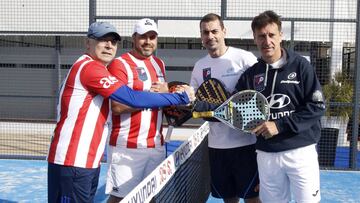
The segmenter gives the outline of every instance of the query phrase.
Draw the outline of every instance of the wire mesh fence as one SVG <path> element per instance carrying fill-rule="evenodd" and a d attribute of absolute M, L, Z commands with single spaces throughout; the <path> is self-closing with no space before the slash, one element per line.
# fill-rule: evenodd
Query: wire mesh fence
<path fill-rule="evenodd" d="M 264 10 L 273 10 L 282 16 L 284 37 L 283 46 L 293 49 L 308 59 L 315 68 L 327 100 L 327 114 L 320 120 L 323 128 L 320 159 L 326 159 L 326 167 L 341 169 L 358 169 L 356 162 L 359 157 L 358 131 L 359 119 L 352 119 L 360 117 L 355 110 L 359 108 L 356 98 L 359 93 L 359 86 L 356 82 L 358 67 L 356 56 L 359 51 L 355 35 L 360 31 L 357 24 L 358 9 L 357 0 L 295 0 L 291 1 L 281 0 L 270 1 L 232 0 L 202 0 L 196 1 L 186 0 L 182 1 L 168 0 L 134 1 L 96 0 L 66 0 L 62 1 L 48 0 L 31 1 L 9 0 L 1 0 L 0 5 L 0 120 L 1 127 L 0 141 L 0 152 L 3 156 L 32 157 L 45 157 L 56 119 L 57 93 L 63 79 L 72 64 L 84 51 L 85 34 L 89 23 L 96 21 L 108 21 L 115 25 L 123 39 L 118 46 L 118 55 L 127 51 L 132 47 L 131 38 L 134 23 L 138 19 L 145 17 L 155 19 L 159 27 L 159 37 L 157 55 L 166 62 L 168 81 L 177 80 L 188 82 L 193 65 L 198 59 L 206 54 L 201 42 L 199 28 L 199 20 L 206 14 L 212 12 L 221 15 L 227 29 L 226 44 L 248 50 L 259 56 L 253 38 L 250 26 L 252 18 Z M 201 124 L 200 120 L 192 120 L 187 124 Z"/>

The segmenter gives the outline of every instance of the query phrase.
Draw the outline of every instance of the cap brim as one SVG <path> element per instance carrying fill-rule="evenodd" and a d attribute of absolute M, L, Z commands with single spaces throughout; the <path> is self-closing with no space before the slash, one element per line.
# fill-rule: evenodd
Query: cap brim
<path fill-rule="evenodd" d="M 103 34 L 99 36 L 93 35 L 88 35 L 89 38 L 99 39 L 102 38 L 107 35 L 111 35 L 115 36 L 115 38 L 119 41 L 121 41 L 121 37 L 118 33 L 114 32 L 109 32 L 104 34 Z"/>
<path fill-rule="evenodd" d="M 118 33 L 114 32 L 110 32 L 112 33 L 106 33 L 108 34 L 112 34 L 116 37 L 118 41 L 121 41 L 121 37 Z"/>
<path fill-rule="evenodd" d="M 156 30 L 150 29 L 152 30 L 138 31 L 133 32 L 135 33 L 139 33 L 137 34 L 142 35 L 148 32 L 154 31 L 152 32 L 155 32 L 158 36 L 158 31 Z"/>

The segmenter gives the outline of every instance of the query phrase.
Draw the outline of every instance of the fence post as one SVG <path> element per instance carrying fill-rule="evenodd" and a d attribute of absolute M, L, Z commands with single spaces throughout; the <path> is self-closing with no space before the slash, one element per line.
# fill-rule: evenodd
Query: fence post
<path fill-rule="evenodd" d="M 359 116 L 359 93 L 360 87 L 359 89 L 360 73 L 359 75 L 360 67 L 359 63 L 360 55 L 360 33 L 359 35 L 360 29 L 360 8 L 359 1 L 357 1 L 356 25 L 356 34 L 355 57 L 355 70 L 354 93 L 353 106 L 354 112 L 353 111 L 352 133 L 352 137 L 350 141 L 350 152 L 349 156 L 350 166 L 352 169 L 356 169 L 357 161 L 357 150 L 358 138 Z"/>
<path fill-rule="evenodd" d="M 56 90 L 54 91 L 55 95 L 55 100 L 54 117 L 56 121 L 57 113 L 57 105 L 60 88 L 62 80 L 61 71 L 61 40 L 60 36 L 55 36 L 55 55 L 56 53 L 55 59 L 56 79 L 56 85 L 55 83 Z"/>
<path fill-rule="evenodd" d="M 94 22 L 96 21 L 96 0 L 89 0 L 89 25 L 90 25 Z"/>
<path fill-rule="evenodd" d="M 227 17 L 227 0 L 221 0 L 221 13 L 220 15 L 223 20 L 225 20 Z"/>

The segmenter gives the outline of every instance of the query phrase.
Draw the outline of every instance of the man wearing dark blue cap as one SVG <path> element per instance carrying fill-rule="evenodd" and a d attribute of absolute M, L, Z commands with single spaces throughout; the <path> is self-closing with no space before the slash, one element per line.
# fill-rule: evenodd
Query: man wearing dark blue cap
<path fill-rule="evenodd" d="M 58 103 L 58 111 L 57 122 L 51 142 L 47 159 L 48 161 L 48 202 L 54 203 L 57 202 L 93 202 L 98 183 L 100 167 L 100 162 L 104 149 L 108 133 L 109 98 L 116 101 L 135 108 L 152 108 L 172 105 L 187 104 L 194 99 L 194 90 L 188 87 L 184 87 L 185 92 L 172 93 L 164 93 L 136 92 L 126 86 L 126 82 L 119 80 L 109 73 L 106 66 L 114 59 L 117 49 L 117 43 L 121 39 L 114 26 L 105 22 L 96 22 L 90 25 L 87 35 L 86 44 L 86 53 L 79 58 L 73 65 L 69 71 L 61 87 Z"/>

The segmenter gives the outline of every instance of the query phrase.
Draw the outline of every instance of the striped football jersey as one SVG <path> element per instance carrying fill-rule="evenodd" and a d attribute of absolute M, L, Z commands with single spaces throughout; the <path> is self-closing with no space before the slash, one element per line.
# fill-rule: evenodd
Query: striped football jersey
<path fill-rule="evenodd" d="M 57 113 L 57 122 L 51 142 L 48 157 L 48 162 L 62 165 L 86 168 L 95 168 L 99 167 L 100 161 L 103 154 L 108 134 L 109 114 L 109 101 L 108 97 L 120 87 L 123 83 L 109 73 L 104 65 L 94 60 L 89 55 L 83 55 L 76 61 L 69 71 L 61 87 L 59 97 Z"/>
<path fill-rule="evenodd" d="M 112 118 L 112 129 L 109 144 L 113 146 L 123 146 L 129 148 L 151 148 L 158 147 L 163 145 L 162 126 L 162 110 L 157 108 L 152 109 L 146 109 L 130 113 L 123 113 L 117 116 L 113 115 Z M 127 85 L 134 90 L 138 90 L 149 91 L 153 82 L 159 81 L 161 82 L 165 82 L 165 73 L 164 62 L 155 56 L 151 56 L 145 59 L 139 59 L 128 53 L 126 53 L 121 56 L 113 60 L 113 62 L 108 66 L 111 73 L 122 81 L 127 81 Z"/>

